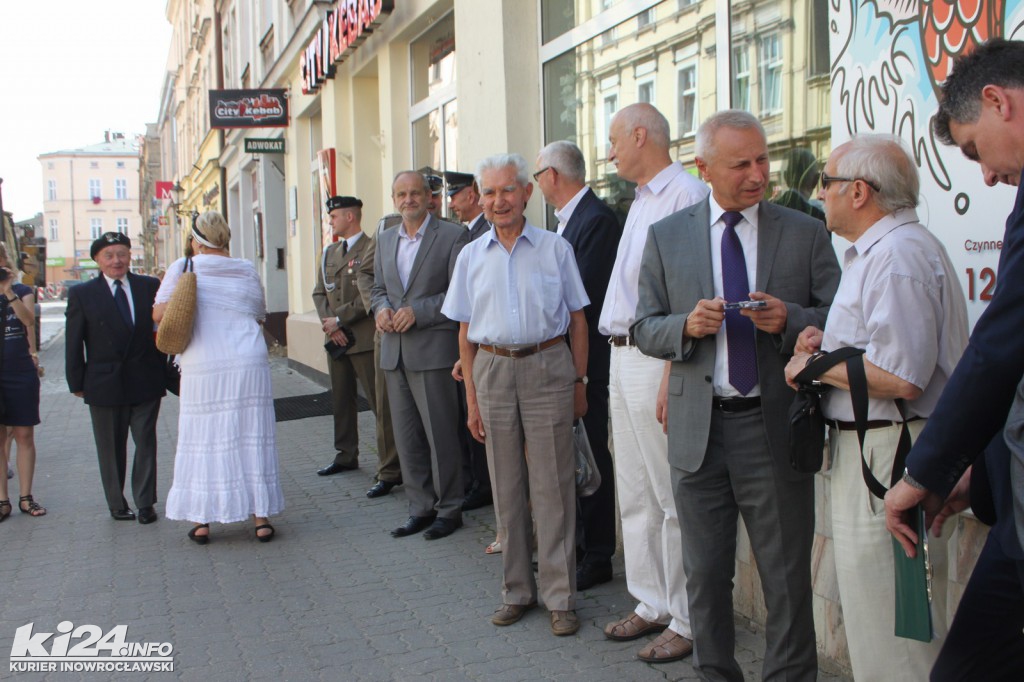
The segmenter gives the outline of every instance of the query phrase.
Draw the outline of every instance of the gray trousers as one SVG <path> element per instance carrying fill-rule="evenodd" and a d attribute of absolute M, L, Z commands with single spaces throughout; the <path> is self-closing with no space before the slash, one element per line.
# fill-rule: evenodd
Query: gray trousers
<path fill-rule="evenodd" d="M 797 474 L 769 453 L 760 408 L 732 415 L 713 410 L 707 451 L 701 467 L 693 473 L 672 467 L 673 483 L 682 532 L 682 545 L 695 652 L 695 668 L 703 679 L 741 682 L 745 678 L 736 660 L 733 594 L 738 516 L 742 516 L 758 568 L 767 611 L 766 626 L 767 643 L 763 666 L 763 680 L 815 680 L 818 672 L 812 608 L 811 557 L 814 523 L 813 475 Z"/>
<path fill-rule="evenodd" d="M 419 371 L 407 370 L 401 362 L 396 370 L 386 370 L 387 388 L 405 491 L 409 504 L 409 515 L 419 517 L 435 515 L 441 518 L 460 519 L 464 494 L 461 472 L 461 453 L 458 431 L 460 427 L 457 389 L 449 369 Z"/>
<path fill-rule="evenodd" d="M 157 451 L 156 424 L 159 412 L 160 398 L 144 403 L 110 407 L 89 405 L 102 483 L 109 510 L 114 511 L 129 508 L 128 503 L 123 494 L 126 476 L 127 456 L 127 439 L 130 430 L 135 447 L 131 484 L 134 501 L 138 508 L 153 506 L 156 502 Z"/>
<path fill-rule="evenodd" d="M 473 375 L 483 426 L 499 533 L 503 546 L 502 600 L 507 604 L 529 604 L 537 601 L 538 589 L 531 566 L 533 525 L 529 506 L 537 520 L 538 574 L 543 602 L 549 610 L 570 610 L 575 608 L 576 577 L 575 530 L 576 519 L 575 462 L 572 429 L 575 372 L 568 347 L 562 343 L 524 358 L 514 359 L 479 351 L 474 362 Z"/>

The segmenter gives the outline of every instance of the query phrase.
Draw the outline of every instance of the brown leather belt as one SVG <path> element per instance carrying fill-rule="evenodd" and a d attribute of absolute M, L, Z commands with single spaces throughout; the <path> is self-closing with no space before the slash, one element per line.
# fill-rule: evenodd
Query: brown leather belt
<path fill-rule="evenodd" d="M 867 430 L 869 430 L 901 425 L 904 422 L 885 420 L 868 420 L 865 425 Z M 827 423 L 832 427 L 842 431 L 856 431 L 856 423 L 852 422 L 835 420 L 827 420 Z M 923 417 L 915 416 L 906 420 L 906 423 L 917 421 Z"/>
<path fill-rule="evenodd" d="M 727 398 L 713 397 L 713 407 L 725 413 L 737 413 L 747 411 L 761 406 L 761 396 L 755 396 L 753 397 L 741 397 Z"/>
<path fill-rule="evenodd" d="M 609 337 L 609 343 L 611 346 L 618 347 L 635 346 L 636 344 L 630 335 L 622 335 L 616 336 L 614 335 Z"/>
<path fill-rule="evenodd" d="M 524 358 L 553 346 L 562 341 L 564 337 L 556 337 L 534 345 L 522 347 L 508 347 L 495 345 L 479 344 L 479 349 L 499 356 L 517 359 Z"/>

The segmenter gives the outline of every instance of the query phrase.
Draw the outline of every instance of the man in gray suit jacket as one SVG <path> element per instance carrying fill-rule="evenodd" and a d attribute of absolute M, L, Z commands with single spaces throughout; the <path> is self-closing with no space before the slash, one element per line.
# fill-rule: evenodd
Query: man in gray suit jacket
<path fill-rule="evenodd" d="M 785 382 L 784 370 L 800 330 L 824 322 L 840 278 L 839 266 L 822 222 L 763 200 L 770 170 L 765 133 L 756 118 L 743 111 L 722 111 L 708 119 L 697 132 L 696 165 L 714 189 L 710 198 L 654 224 L 650 229 L 639 276 L 639 300 L 633 332 L 640 351 L 672 362 L 658 401 L 659 417 L 667 423 L 674 494 L 681 522 L 690 611 L 694 624 L 695 668 L 708 680 L 743 680 L 743 674 L 734 657 L 733 585 L 737 514 L 742 515 L 756 559 L 767 609 L 764 679 L 814 680 L 817 672 L 810 569 L 814 522 L 813 475 L 794 472 L 789 463 L 787 411 L 794 395 Z M 726 311 L 723 304 L 749 300 L 764 307 Z"/>
<path fill-rule="evenodd" d="M 396 175 L 392 189 L 395 206 L 402 216 L 402 225 L 379 233 L 371 301 L 377 328 L 381 333 L 381 366 L 385 374 L 401 468 L 409 504 L 409 519 L 391 533 L 398 538 L 425 530 L 425 539 L 444 538 L 462 526 L 461 507 L 463 500 L 460 454 L 458 393 L 449 371 L 458 358 L 458 325 L 440 313 L 459 251 L 469 238 L 464 227 L 438 219 L 427 212 L 430 190 L 422 174 L 405 170 Z"/>

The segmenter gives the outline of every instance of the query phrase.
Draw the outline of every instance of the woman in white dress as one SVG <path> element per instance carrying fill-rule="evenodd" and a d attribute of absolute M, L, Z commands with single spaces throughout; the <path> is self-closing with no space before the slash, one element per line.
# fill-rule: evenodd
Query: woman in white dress
<path fill-rule="evenodd" d="M 230 523 L 254 518 L 256 538 L 267 543 L 275 536 L 267 517 L 280 513 L 285 505 L 279 482 L 273 400 L 267 350 L 259 322 L 266 317 L 264 290 L 250 261 L 228 257 L 230 231 L 224 218 L 217 212 L 206 212 L 195 221 L 190 235 L 197 286 L 197 310 L 192 338 L 186 350 L 177 359 L 181 372 L 179 428 L 173 482 L 166 503 L 166 518 L 194 522 L 188 537 L 203 545 L 209 541 L 209 522 Z M 185 263 L 181 258 L 168 268 L 154 304 L 153 321 L 160 322 Z"/>

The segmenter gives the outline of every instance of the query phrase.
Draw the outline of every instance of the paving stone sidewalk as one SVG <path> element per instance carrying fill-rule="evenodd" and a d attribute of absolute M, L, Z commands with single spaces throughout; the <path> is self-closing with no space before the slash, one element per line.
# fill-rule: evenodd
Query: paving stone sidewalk
<path fill-rule="evenodd" d="M 163 519 L 163 505 L 172 477 L 178 410 L 177 397 L 164 400 L 159 421 L 159 522 L 151 525 L 112 521 L 104 504 L 87 407 L 67 391 L 63 372 L 64 336 L 58 332 L 43 348 L 42 424 L 36 430 L 38 457 L 34 494 L 50 513 L 39 519 L 16 512 L 0 526 L 2 548 L 0 649 L 9 659 L 16 628 L 33 622 L 33 632 L 57 633 L 58 624 L 93 625 L 105 634 L 116 625 L 127 625 L 127 641 L 173 645 L 173 673 L 125 673 L 11 672 L 9 660 L 0 664 L 0 677 L 21 680 L 119 679 L 254 680 L 696 680 L 688 661 L 654 666 L 634 659 L 643 642 L 617 643 L 604 639 L 601 627 L 632 609 L 619 557 L 614 581 L 579 595 L 580 632 L 560 639 L 550 635 L 547 611 L 537 608 L 512 627 L 496 628 L 488 620 L 499 601 L 500 558 L 483 552 L 495 535 L 493 508 L 466 513 L 464 528 L 445 540 L 427 542 L 420 535 L 394 540 L 387 532 L 407 518 L 403 489 L 376 501 L 365 498 L 375 459 L 372 415 L 361 413 L 361 470 L 325 478 L 314 473 L 333 457 L 330 416 L 278 423 L 277 434 L 286 511 L 274 521 L 278 535 L 272 544 L 257 543 L 250 524 L 213 526 L 211 543 L 200 547 L 186 540 L 187 524 Z M 324 388 L 289 369 L 282 358 L 272 359 L 275 397 L 318 393 Z M 760 679 L 763 636 L 738 621 L 739 658 L 748 680 Z M 12 498 L 18 494 L 17 478 L 10 481 Z M 843 680 L 823 672 L 822 679 Z"/>

